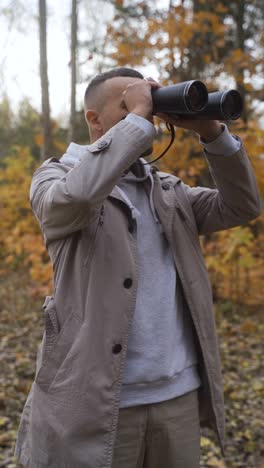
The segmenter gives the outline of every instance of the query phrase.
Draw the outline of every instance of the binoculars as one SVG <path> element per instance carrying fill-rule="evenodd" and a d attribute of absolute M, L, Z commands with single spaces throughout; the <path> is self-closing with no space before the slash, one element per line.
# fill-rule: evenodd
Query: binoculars
<path fill-rule="evenodd" d="M 190 81 L 182 82 L 178 84 L 152 90 L 153 114 L 162 113 L 168 114 L 173 118 L 182 118 L 186 120 L 235 120 L 239 118 L 243 110 L 243 100 L 241 95 L 238 91 L 233 89 L 227 91 L 208 93 L 207 89 L 203 82 L 195 79 Z"/>

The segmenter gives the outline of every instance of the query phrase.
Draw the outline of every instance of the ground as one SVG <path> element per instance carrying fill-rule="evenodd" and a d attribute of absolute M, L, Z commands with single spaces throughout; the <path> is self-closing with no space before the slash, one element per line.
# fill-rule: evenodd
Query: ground
<path fill-rule="evenodd" d="M 263 361 L 263 336 L 264 326 L 260 308 L 255 307 L 250 310 L 241 305 L 236 307 L 228 302 L 216 306 L 215 311 L 223 368 L 226 411 L 226 454 L 223 460 L 215 436 L 208 430 L 203 430 L 201 440 L 202 454 L 200 468 L 212 467 L 219 468 L 264 468 L 263 423 L 262 405 L 264 388 L 264 379 L 261 375 L 261 368 Z M 30 294 L 30 286 L 26 276 L 14 273 L 0 280 L 0 308 L 1 312 L 0 347 L 0 363 L 1 367 L 0 382 L 0 467 L 14 468 L 18 466 L 13 453 L 17 430 L 21 413 L 35 373 L 35 364 L 37 348 L 42 336 L 44 324 L 41 305 L 44 298 L 32 298 Z"/>

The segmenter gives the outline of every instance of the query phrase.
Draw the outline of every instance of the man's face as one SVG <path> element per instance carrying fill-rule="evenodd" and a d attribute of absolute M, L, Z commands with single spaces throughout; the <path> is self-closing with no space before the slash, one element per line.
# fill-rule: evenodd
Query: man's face
<path fill-rule="evenodd" d="M 127 77 L 116 77 L 106 81 L 101 85 L 102 95 L 104 100 L 102 109 L 99 113 L 99 117 L 102 127 L 102 135 L 120 121 L 126 117 L 129 112 L 128 111 L 123 100 L 122 92 L 126 89 L 127 85 L 132 84 L 142 79 L 139 78 Z"/>

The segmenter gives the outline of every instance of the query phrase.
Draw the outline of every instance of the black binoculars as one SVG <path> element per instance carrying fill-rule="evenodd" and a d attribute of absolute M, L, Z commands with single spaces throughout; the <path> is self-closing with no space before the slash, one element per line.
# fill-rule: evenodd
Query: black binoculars
<path fill-rule="evenodd" d="M 233 89 L 227 91 L 208 93 L 207 89 L 203 82 L 196 80 L 189 81 L 152 90 L 153 110 L 153 114 L 162 113 L 168 114 L 172 117 L 193 120 L 235 120 L 239 118 L 243 110 L 243 100 L 241 95 L 238 91 Z"/>

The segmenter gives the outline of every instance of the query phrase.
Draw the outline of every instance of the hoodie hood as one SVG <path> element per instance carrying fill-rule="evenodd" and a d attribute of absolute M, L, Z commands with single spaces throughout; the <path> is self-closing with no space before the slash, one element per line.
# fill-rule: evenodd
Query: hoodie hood
<path fill-rule="evenodd" d="M 148 164 L 139 166 L 135 172 L 139 172 L 143 175 L 137 176 L 130 168 L 137 164 L 135 162 L 129 169 L 125 175 L 124 173 L 120 180 L 117 184 L 117 188 L 121 194 L 123 198 L 127 197 L 123 189 L 125 189 L 126 185 L 129 184 L 141 183 L 150 178 L 151 188 L 149 198 L 150 206 L 152 213 L 156 223 L 159 223 L 159 219 L 158 219 L 154 205 L 153 198 L 154 180 L 150 168 Z M 146 163 L 145 158 L 139 158 L 138 163 Z M 130 208 L 132 209 L 132 216 L 133 214 L 133 209 L 136 214 L 137 209 L 131 204 Z M 127 202 L 131 203 L 129 199 L 127 199 Z"/>

